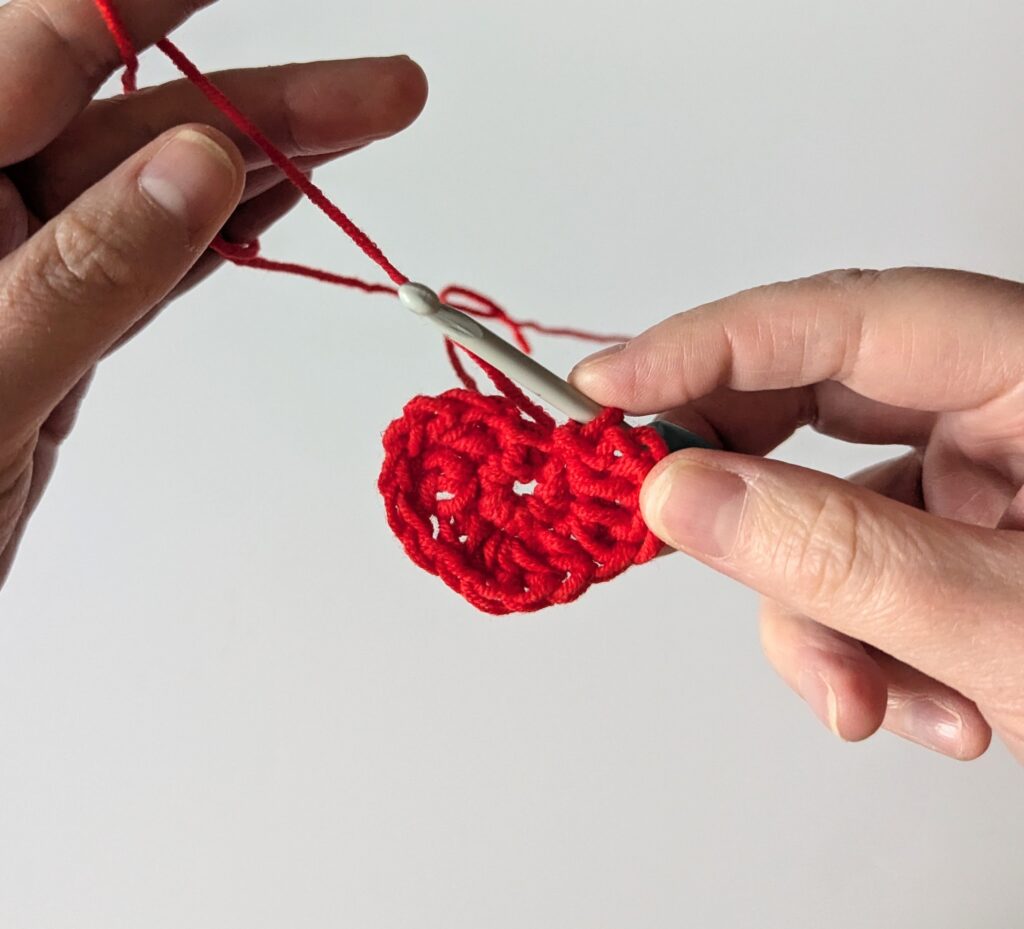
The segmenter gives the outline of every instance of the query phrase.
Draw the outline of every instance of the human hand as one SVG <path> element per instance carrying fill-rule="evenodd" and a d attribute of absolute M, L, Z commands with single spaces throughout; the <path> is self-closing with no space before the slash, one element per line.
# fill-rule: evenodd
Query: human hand
<path fill-rule="evenodd" d="M 729 451 L 688 450 L 668 457 L 651 471 L 640 502 L 648 524 L 664 541 L 762 593 L 761 641 L 775 668 L 836 734 L 847 740 L 864 739 L 881 727 L 955 758 L 972 759 L 987 750 L 993 728 L 1024 763 L 1024 464 L 1024 284 L 953 271 L 900 269 L 881 272 L 844 271 L 758 288 L 667 319 L 623 347 L 584 360 L 573 373 L 573 382 L 596 401 L 640 415 L 671 410 L 666 416 Z M 914 451 L 847 481 L 762 457 L 804 424 L 847 442 L 909 445 Z"/>
<path fill-rule="evenodd" d="M 208 275 L 220 261 L 207 247 L 221 229 L 230 241 L 250 242 L 291 208 L 299 197 L 259 149 L 243 137 L 188 82 L 180 81 L 111 100 L 91 100 L 103 81 L 120 65 L 119 54 L 92 0 L 14 0 L 0 7 L 0 82 L 6 98 L 0 124 L 0 431 L 0 584 L 7 575 L 19 538 L 52 473 L 58 446 L 68 433 L 96 361 L 136 332 L 165 302 Z M 304 172 L 404 128 L 416 118 L 426 99 L 426 81 L 420 68 L 406 57 L 325 62 L 220 73 L 212 77 Z M 121 0 L 120 10 L 140 50 L 159 39 L 209 0 Z"/>

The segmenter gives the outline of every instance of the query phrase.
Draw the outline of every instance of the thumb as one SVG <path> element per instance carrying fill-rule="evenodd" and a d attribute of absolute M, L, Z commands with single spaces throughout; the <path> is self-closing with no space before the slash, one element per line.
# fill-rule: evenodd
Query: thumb
<path fill-rule="evenodd" d="M 170 131 L 147 146 L 88 191 L 0 263 L 0 443 L 18 439 L 37 425 L 118 337 L 166 296 L 208 245 L 239 200 L 245 171 L 238 150 L 226 137 L 212 129 L 189 126 Z"/>
<path fill-rule="evenodd" d="M 1019 565 L 1024 557 L 1024 534 L 983 529 L 942 519 L 830 476 L 784 463 L 722 452 L 690 450 L 663 459 L 647 478 L 640 502 L 648 526 L 664 541 L 798 612 L 899 658 L 976 699 L 980 685 L 1014 680 L 1024 659 L 1024 628 Z"/>

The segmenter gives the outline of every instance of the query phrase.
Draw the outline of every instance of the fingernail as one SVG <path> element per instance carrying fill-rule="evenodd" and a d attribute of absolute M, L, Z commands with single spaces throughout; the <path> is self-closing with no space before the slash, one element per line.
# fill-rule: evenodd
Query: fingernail
<path fill-rule="evenodd" d="M 580 361 L 576 366 L 577 369 L 599 363 L 604 359 L 606 359 L 622 351 L 626 346 L 626 342 L 611 345 L 591 354 Z"/>
<path fill-rule="evenodd" d="M 221 216 L 224 211 L 227 199 L 236 181 L 236 167 L 227 152 L 210 137 L 192 129 L 184 129 L 179 132 L 155 154 L 139 175 L 139 185 L 148 198 L 181 221 L 189 231 L 197 231 Z"/>
<path fill-rule="evenodd" d="M 890 701 L 887 714 L 886 725 L 890 730 L 916 743 L 947 755 L 959 755 L 962 749 L 963 735 L 963 719 L 949 708 L 929 698 L 922 697 L 905 700 L 897 703 Z"/>
<path fill-rule="evenodd" d="M 703 466 L 685 459 L 674 461 L 661 470 L 650 487 L 644 489 L 642 503 L 645 520 L 652 531 L 669 544 L 693 553 L 718 558 L 728 555 L 734 547 L 741 521 L 747 490 L 746 481 L 731 472 Z"/>
<path fill-rule="evenodd" d="M 574 383 L 582 385 L 593 373 L 600 377 L 599 371 L 602 362 L 619 354 L 626 347 L 626 343 L 618 343 L 600 350 L 586 357 L 576 364 L 570 373 L 569 380 Z"/>
<path fill-rule="evenodd" d="M 798 683 L 798 690 L 801 696 L 819 719 L 838 737 L 842 738 L 839 728 L 839 705 L 836 693 L 827 680 L 820 672 L 811 670 L 803 670 Z"/>

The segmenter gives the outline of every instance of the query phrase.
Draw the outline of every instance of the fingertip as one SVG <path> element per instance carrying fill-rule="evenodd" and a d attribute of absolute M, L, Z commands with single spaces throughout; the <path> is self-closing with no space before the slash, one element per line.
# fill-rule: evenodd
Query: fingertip
<path fill-rule="evenodd" d="M 414 122 L 425 106 L 428 90 L 425 73 L 417 63 L 404 56 L 320 62 L 290 66 L 280 92 L 286 121 L 282 131 L 286 136 L 285 148 L 293 155 L 320 155 L 367 144 L 396 134 Z"/>
<path fill-rule="evenodd" d="M 989 725 L 983 719 L 979 722 L 965 727 L 959 753 L 953 756 L 956 760 L 965 761 L 975 761 L 986 753 L 991 744 L 992 738 L 992 731 Z"/>
<path fill-rule="evenodd" d="M 887 686 L 882 669 L 860 644 L 806 617 L 794 614 L 772 601 L 766 601 L 762 609 L 760 627 L 761 643 L 765 656 L 777 672 L 807 704 L 814 714 L 833 734 L 844 741 L 857 742 L 868 738 L 880 728 L 886 716 Z"/>
<path fill-rule="evenodd" d="M 187 131 L 192 131 L 203 137 L 218 153 L 226 157 L 230 163 L 236 180 L 240 184 L 245 178 L 247 170 L 244 158 L 238 147 L 226 133 L 210 125 L 199 123 L 193 123 L 180 127 Z"/>
<path fill-rule="evenodd" d="M 665 458 L 652 469 L 641 489 L 640 500 L 641 511 L 649 528 L 663 541 L 696 556 L 712 560 L 727 558 L 736 546 L 748 496 L 748 485 L 743 477 L 720 465 L 726 462 L 720 453 L 689 449 Z"/>
<path fill-rule="evenodd" d="M 244 164 L 237 148 L 224 134 L 211 127 L 199 125 L 187 125 L 170 131 L 153 144 L 151 155 L 140 171 L 138 181 L 140 189 L 149 201 L 182 224 L 192 238 L 210 239 L 238 203 L 244 180 Z"/>
<path fill-rule="evenodd" d="M 429 93 L 429 82 L 424 69 L 414 60 L 405 54 L 386 59 L 389 76 L 383 91 L 388 104 L 387 110 L 390 114 L 393 121 L 393 131 L 397 132 L 409 127 L 419 116 L 425 107 Z"/>
<path fill-rule="evenodd" d="M 868 656 L 842 656 L 832 653 L 820 653 L 802 674 L 798 691 L 822 722 L 839 738 L 847 742 L 863 741 L 878 731 L 885 719 L 887 691 L 881 672 Z M 820 689 L 808 689 L 805 675 L 811 675 L 810 680 L 821 680 Z"/>
<path fill-rule="evenodd" d="M 361 140 L 372 141 L 387 138 L 404 130 L 416 120 L 425 107 L 428 94 L 428 80 L 419 64 L 406 55 L 388 57 L 364 59 L 343 63 L 341 68 L 329 72 L 342 81 L 341 92 L 349 101 L 350 112 L 344 128 L 350 134 L 355 130 Z M 301 111 L 308 119 L 311 127 L 319 125 L 306 147 L 315 148 L 322 145 L 324 132 L 336 133 L 336 117 L 320 112 L 312 112 L 308 106 L 302 106 Z"/>
<path fill-rule="evenodd" d="M 956 694 L 905 692 L 898 689 L 891 694 L 885 721 L 885 728 L 894 734 L 909 741 L 956 760 L 965 761 L 975 760 L 986 752 L 991 742 L 991 728 L 973 703 Z"/>
<path fill-rule="evenodd" d="M 569 382 L 583 393 L 597 402 L 609 405 L 615 405 L 613 398 L 617 394 L 616 385 L 617 375 L 621 367 L 620 358 L 628 343 L 618 343 L 602 349 L 584 358 L 573 367 L 568 376 Z"/>

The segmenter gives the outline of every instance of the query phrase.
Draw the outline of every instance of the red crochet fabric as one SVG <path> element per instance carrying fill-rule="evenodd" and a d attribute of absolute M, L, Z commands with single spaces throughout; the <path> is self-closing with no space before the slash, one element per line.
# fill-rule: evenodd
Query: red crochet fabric
<path fill-rule="evenodd" d="M 631 565 L 653 559 L 661 544 L 643 523 L 638 506 L 639 488 L 653 465 L 668 452 L 655 430 L 626 426 L 621 411 L 607 410 L 587 426 L 571 422 L 560 426 L 499 372 L 476 358 L 501 395 L 483 395 L 463 366 L 452 343 L 446 342 L 449 358 L 464 387 L 434 397 L 415 397 L 384 435 L 385 458 L 379 481 L 389 524 L 412 560 L 488 614 L 528 612 L 577 599 L 591 584 L 612 579 Z M 373 293 L 393 294 L 408 279 L 373 241 L 280 151 L 178 48 L 165 38 L 156 47 L 313 203 L 386 273 L 392 284 L 373 283 L 298 264 L 261 258 L 258 243 L 230 243 L 219 237 L 212 246 L 222 257 L 238 265 L 304 276 Z M 441 300 L 470 314 L 506 325 L 520 348 L 529 353 L 528 331 L 607 342 L 626 339 L 516 320 L 493 301 L 469 289 L 451 286 L 440 293 Z M 126 93 L 135 92 L 138 60 L 132 39 L 112 0 L 94 0 L 126 65 L 122 81 Z"/>
<path fill-rule="evenodd" d="M 478 609 L 493 614 L 527 612 L 575 600 L 594 583 L 612 579 L 632 565 L 653 559 L 662 545 L 643 522 L 638 507 L 639 488 L 651 467 L 667 453 L 664 443 L 655 430 L 624 425 L 621 411 L 609 410 L 587 425 L 571 422 L 561 426 L 493 368 L 482 365 L 504 396 L 484 395 L 473 389 L 453 389 L 438 397 L 416 396 L 384 435 L 385 458 L 379 482 L 391 527 L 416 565 L 439 577 Z"/>

